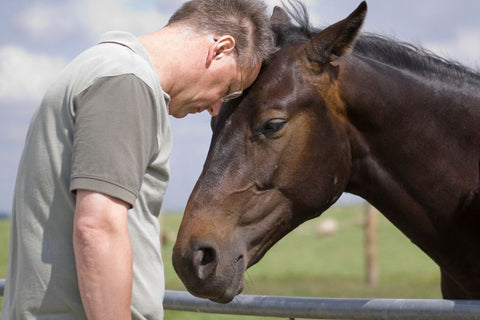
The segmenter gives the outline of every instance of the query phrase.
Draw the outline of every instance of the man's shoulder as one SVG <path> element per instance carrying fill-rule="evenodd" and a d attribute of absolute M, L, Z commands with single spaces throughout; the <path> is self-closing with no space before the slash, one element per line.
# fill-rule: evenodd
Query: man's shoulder
<path fill-rule="evenodd" d="M 145 80 L 144 77 L 155 82 L 146 84 L 152 85 L 157 82 L 156 79 L 157 78 L 155 70 L 151 62 L 148 54 L 136 37 L 129 33 L 118 31 L 112 31 L 114 32 L 109 32 L 103 35 L 98 45 L 96 46 L 99 51 L 106 55 L 112 54 L 115 59 L 114 64 L 121 64 L 120 68 L 125 68 L 127 72 L 132 73 Z"/>
<path fill-rule="evenodd" d="M 155 91 L 157 90 L 157 77 L 156 73 L 147 57 L 133 49 L 136 39 L 131 37 L 125 37 L 127 41 L 121 42 L 119 38 L 108 39 L 104 36 L 98 44 L 86 50 L 74 59 L 64 71 L 63 77 L 70 85 L 74 84 L 74 95 L 79 93 L 90 87 L 95 81 L 101 78 L 120 76 L 130 74 L 134 75 Z"/>

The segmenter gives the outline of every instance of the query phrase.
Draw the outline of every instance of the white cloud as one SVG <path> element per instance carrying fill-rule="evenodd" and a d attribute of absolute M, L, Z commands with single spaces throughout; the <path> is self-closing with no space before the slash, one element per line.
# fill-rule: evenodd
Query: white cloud
<path fill-rule="evenodd" d="M 33 54 L 28 52 L 22 48 L 15 46 L 8 46 L 4 47 L 0 47 L 0 98 L 30 100 L 40 100 L 49 85 L 62 68 L 66 65 L 66 61 L 62 58 L 52 57 L 45 55 Z"/>
<path fill-rule="evenodd" d="M 85 0 L 83 1 L 69 1 L 63 4 L 51 4 L 39 2 L 19 14 L 16 20 L 18 25 L 31 37 L 38 40 L 47 39 L 52 36 L 61 38 L 67 36 L 71 36 L 80 31 L 86 31 L 92 39 L 97 39 L 102 34 L 107 31 L 116 30 L 122 30 L 131 32 L 137 35 L 145 34 L 159 29 L 165 25 L 168 20 L 169 14 L 164 14 L 157 11 L 154 7 L 144 10 L 138 10 L 128 4 L 127 0 Z"/>
<path fill-rule="evenodd" d="M 70 34 L 77 26 L 77 20 L 72 18 L 71 12 L 75 12 L 69 2 L 63 4 L 49 5 L 38 1 L 26 10 L 19 14 L 17 18 L 17 22 L 25 32 L 33 38 L 40 39 L 45 39 L 53 35 L 58 36 Z"/>
<path fill-rule="evenodd" d="M 478 36 L 480 32 L 480 29 L 470 28 L 460 28 L 455 37 L 447 39 L 444 41 L 436 41 L 427 43 L 425 46 L 436 53 L 444 57 L 458 61 L 468 66 L 476 69 L 480 67 L 480 43 L 478 40 Z"/>
<path fill-rule="evenodd" d="M 96 38 L 101 34 L 107 31 L 114 30 L 122 30 L 131 32 L 138 36 L 158 30 L 165 25 L 168 20 L 169 15 L 162 14 L 153 9 L 143 11 L 139 11 L 129 8 L 126 0 L 105 0 L 101 1 L 93 0 L 86 0 L 80 5 L 78 9 L 82 16 L 85 24 L 92 36 Z"/>

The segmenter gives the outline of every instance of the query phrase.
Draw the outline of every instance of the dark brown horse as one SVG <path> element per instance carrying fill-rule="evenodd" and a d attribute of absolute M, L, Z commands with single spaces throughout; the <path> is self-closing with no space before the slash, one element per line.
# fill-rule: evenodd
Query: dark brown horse
<path fill-rule="evenodd" d="M 361 196 L 371 203 L 440 266 L 443 297 L 459 299 L 480 299 L 480 75 L 463 67 L 431 55 L 422 50 L 378 36 L 358 34 L 366 13 L 366 4 L 362 3 L 348 18 L 320 31 L 310 29 L 303 5 L 292 17 L 297 21 L 296 26 L 284 10 L 275 7 L 272 23 L 280 49 L 263 68 L 257 80 L 244 97 L 224 107 L 213 125 L 213 138 L 204 169 L 190 197 L 176 243 L 173 256 L 174 267 L 189 291 L 196 295 L 221 302 L 229 301 L 242 290 L 244 270 L 260 260 L 267 250 L 286 234 L 303 222 L 319 215 L 332 205 L 345 191 Z"/>

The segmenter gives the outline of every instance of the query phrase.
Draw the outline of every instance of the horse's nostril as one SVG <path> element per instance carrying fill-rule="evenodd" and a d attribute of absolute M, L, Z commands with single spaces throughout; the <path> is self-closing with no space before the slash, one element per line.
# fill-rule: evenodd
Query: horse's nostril
<path fill-rule="evenodd" d="M 201 248 L 195 252 L 194 255 L 194 264 L 199 265 L 207 265 L 215 261 L 216 257 L 216 253 L 213 248 Z"/>
<path fill-rule="evenodd" d="M 215 248 L 209 245 L 203 245 L 193 252 L 193 264 L 196 274 L 199 279 L 204 280 L 210 277 L 214 272 L 218 263 L 218 257 L 217 252 Z"/>

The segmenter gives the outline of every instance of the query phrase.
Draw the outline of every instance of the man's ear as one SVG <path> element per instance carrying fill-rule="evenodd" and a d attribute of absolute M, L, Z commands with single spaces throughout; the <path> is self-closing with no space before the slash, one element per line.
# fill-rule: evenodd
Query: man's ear
<path fill-rule="evenodd" d="M 212 38 L 214 42 L 210 45 L 207 57 L 206 64 L 207 69 L 215 59 L 219 59 L 226 55 L 234 53 L 235 46 L 236 44 L 235 40 L 232 36 L 228 35 L 221 36 Z"/>

